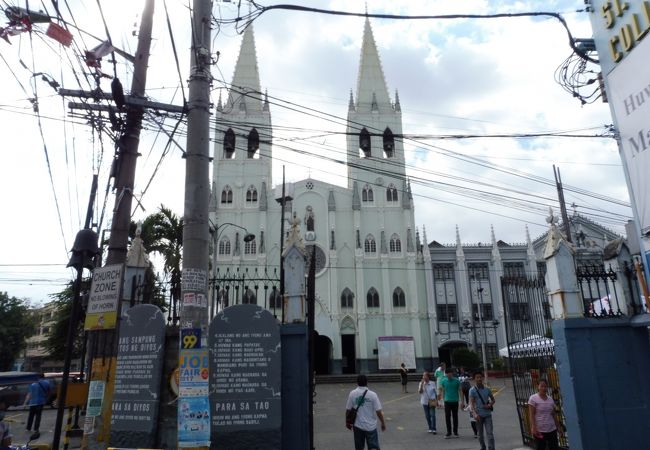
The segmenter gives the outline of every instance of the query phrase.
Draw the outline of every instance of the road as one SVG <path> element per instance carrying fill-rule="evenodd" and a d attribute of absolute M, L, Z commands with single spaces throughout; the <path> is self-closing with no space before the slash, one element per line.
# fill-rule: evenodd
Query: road
<path fill-rule="evenodd" d="M 370 388 L 378 393 L 387 421 L 387 431 L 380 434 L 380 445 L 383 450 L 421 450 L 434 448 L 438 450 L 478 450 L 479 445 L 471 430 L 467 413 L 459 413 L 459 439 L 444 440 L 444 410 L 437 410 L 437 423 L 438 435 L 433 435 L 428 433 L 415 382 L 409 383 L 407 394 L 402 394 L 399 382 L 369 384 Z M 316 402 L 314 406 L 315 448 L 319 450 L 340 450 L 353 448 L 352 432 L 347 430 L 344 425 L 344 411 L 348 393 L 354 386 L 343 384 L 323 384 L 316 387 Z M 524 449 L 521 439 L 513 392 L 509 380 L 495 380 L 491 385 L 497 389 L 494 421 L 496 448 L 500 450 Z M 14 439 L 14 444 L 24 444 L 31 433 L 25 430 L 27 410 L 13 408 L 8 411 L 5 419 L 10 426 Z M 55 410 L 46 407 L 43 412 L 43 418 L 40 431 L 42 436 L 34 442 L 51 443 L 56 414 Z M 79 448 L 79 439 L 73 439 L 70 448 Z M 79 424 L 84 422 L 82 416 Z"/>

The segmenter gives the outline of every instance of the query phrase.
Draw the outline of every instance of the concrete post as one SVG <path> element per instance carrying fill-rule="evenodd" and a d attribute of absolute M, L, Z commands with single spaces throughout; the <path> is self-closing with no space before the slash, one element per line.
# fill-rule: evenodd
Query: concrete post
<path fill-rule="evenodd" d="M 634 299 L 630 290 L 630 284 L 626 281 L 625 268 L 625 264 L 632 265 L 632 259 L 628 247 L 623 238 L 619 238 L 607 243 L 603 252 L 604 266 L 606 271 L 612 270 L 616 275 L 615 279 L 608 278 L 608 291 L 610 295 L 610 306 L 615 314 L 627 315 L 635 311 Z"/>

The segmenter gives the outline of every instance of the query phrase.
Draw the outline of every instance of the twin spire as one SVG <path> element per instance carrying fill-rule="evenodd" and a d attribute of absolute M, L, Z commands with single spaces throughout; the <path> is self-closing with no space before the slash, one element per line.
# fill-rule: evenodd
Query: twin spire
<path fill-rule="evenodd" d="M 227 101 L 223 108 L 229 111 L 259 111 L 268 107 L 266 97 L 262 93 L 257 60 L 253 27 L 251 23 L 244 32 L 240 49 Z M 364 111 L 378 111 L 392 104 L 391 103 L 379 55 L 369 20 L 366 16 L 364 27 L 360 58 L 356 95 L 356 104 L 351 90 L 350 94 L 349 109 L 357 107 Z M 399 98 L 396 91 L 396 102 L 394 106 L 396 111 L 400 111 Z"/>

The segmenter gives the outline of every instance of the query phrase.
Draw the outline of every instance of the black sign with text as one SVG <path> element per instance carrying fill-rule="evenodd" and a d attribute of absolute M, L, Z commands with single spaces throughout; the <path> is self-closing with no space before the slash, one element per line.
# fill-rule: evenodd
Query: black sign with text
<path fill-rule="evenodd" d="M 117 365 L 115 371 L 115 387 L 112 406 L 110 445 L 118 447 L 154 447 L 158 414 L 161 374 L 164 356 L 165 326 L 164 316 L 158 306 L 143 304 L 131 308 L 122 316 L 120 320 Z"/>
<path fill-rule="evenodd" d="M 274 316 L 268 311 L 256 305 L 245 304 L 232 306 L 219 313 L 210 323 L 208 343 L 210 354 L 210 389 L 212 449 L 226 450 L 251 449 L 279 449 L 281 444 L 281 350 L 279 326 Z"/>

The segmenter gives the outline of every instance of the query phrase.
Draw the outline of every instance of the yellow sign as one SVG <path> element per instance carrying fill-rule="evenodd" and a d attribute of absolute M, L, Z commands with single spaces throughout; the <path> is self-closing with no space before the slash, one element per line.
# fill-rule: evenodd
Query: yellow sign
<path fill-rule="evenodd" d="M 101 313 L 87 314 L 86 317 L 84 327 L 85 330 L 97 330 L 114 329 L 116 325 L 117 312 L 113 311 L 114 312 L 105 312 Z"/>
<path fill-rule="evenodd" d="M 65 402 L 65 407 L 85 406 L 87 401 L 89 383 L 69 383 L 67 387 L 66 397 Z M 60 386 L 59 384 L 57 391 L 57 396 L 59 398 Z"/>

